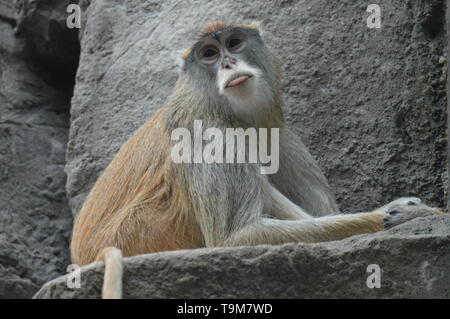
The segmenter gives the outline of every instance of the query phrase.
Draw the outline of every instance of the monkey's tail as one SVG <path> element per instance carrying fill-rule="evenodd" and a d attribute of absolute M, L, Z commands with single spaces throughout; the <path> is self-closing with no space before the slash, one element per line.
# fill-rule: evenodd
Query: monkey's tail
<path fill-rule="evenodd" d="M 123 256 L 121 250 L 115 247 L 106 247 L 100 252 L 99 259 L 105 261 L 105 267 L 104 280 L 102 290 L 102 299 L 122 299 L 122 287 L 123 265 Z"/>

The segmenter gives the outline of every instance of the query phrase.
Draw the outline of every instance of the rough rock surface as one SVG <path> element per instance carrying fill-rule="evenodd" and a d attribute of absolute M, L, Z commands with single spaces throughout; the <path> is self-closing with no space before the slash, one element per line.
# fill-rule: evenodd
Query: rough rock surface
<path fill-rule="evenodd" d="M 320 164 L 335 190 L 339 202 L 344 211 L 361 211 L 381 205 L 399 196 L 410 195 L 418 196 L 433 205 L 443 206 L 445 202 L 444 185 L 446 181 L 446 99 L 445 94 L 446 64 L 445 0 L 387 1 L 382 2 L 382 29 L 369 29 L 366 24 L 367 14 L 367 1 L 276 1 L 254 0 L 224 1 L 147 1 L 102 1 L 82 1 L 86 9 L 83 17 L 85 26 L 81 34 L 81 59 L 72 106 L 72 117 L 66 170 L 68 177 L 67 189 L 72 211 L 77 212 L 84 198 L 101 172 L 122 144 L 164 101 L 175 81 L 177 72 L 176 58 L 181 49 L 190 43 L 199 27 L 212 20 L 247 22 L 254 20 L 262 20 L 268 45 L 277 51 L 285 65 L 285 112 L 290 125 L 301 132 L 305 142 Z"/>
<path fill-rule="evenodd" d="M 69 263 L 68 244 L 72 222 L 72 218 L 65 193 L 66 176 L 64 172 L 66 143 L 68 135 L 70 100 L 72 92 L 69 84 L 43 67 L 40 59 L 41 55 L 30 49 L 28 40 L 24 37 L 14 37 L 12 27 L 0 21 L 0 298 L 30 298 L 42 284 L 66 272 L 66 268 Z M 15 12 L 10 0 L 0 1 L 0 15 L 15 17 Z M 52 20 L 47 15 L 47 22 Z M 40 29 L 35 25 L 35 32 Z M 40 22 L 45 22 L 42 16 Z M 56 88 L 55 82 L 60 83 Z"/>
<path fill-rule="evenodd" d="M 279 246 L 267 246 L 189 250 L 142 255 L 125 259 L 124 276 L 124 298 L 333 298 L 450 298 L 450 272 L 446 271 L 450 266 L 450 214 L 445 216 L 435 216 L 417 219 L 394 228 L 390 231 L 367 235 L 356 236 L 340 241 L 317 244 L 287 244 Z M 33 298 L 99 298 L 103 279 L 103 263 L 94 263 L 82 268 L 81 277 L 81 289 L 67 289 L 67 275 L 47 283 Z M 380 288 L 368 288 L 367 283 L 368 278 L 374 271 L 367 273 L 367 267 L 373 264 L 379 265 L 381 271 Z"/>
<path fill-rule="evenodd" d="M 47 81 L 51 81 L 53 86 L 58 86 L 68 84 L 73 87 L 74 81 L 74 75 L 78 66 L 79 52 L 78 29 L 74 28 L 67 28 L 66 21 L 69 15 L 66 11 L 69 4 L 77 4 L 79 0 L 16 0 L 18 3 L 19 12 L 17 16 L 17 26 L 15 32 L 16 36 L 24 38 L 26 44 L 27 56 L 40 66 L 45 72 L 40 73 Z"/>

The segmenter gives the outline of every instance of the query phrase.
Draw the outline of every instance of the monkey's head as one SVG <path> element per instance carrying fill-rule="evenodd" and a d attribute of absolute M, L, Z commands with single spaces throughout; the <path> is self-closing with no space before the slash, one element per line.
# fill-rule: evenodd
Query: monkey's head
<path fill-rule="evenodd" d="M 189 85 L 201 90 L 208 98 L 225 99 L 237 115 L 252 116 L 277 102 L 280 95 L 280 68 L 277 60 L 266 47 L 261 36 L 259 26 L 255 24 L 234 24 L 222 22 L 212 22 L 201 29 L 196 42 L 182 53 L 183 61 L 181 75 Z"/>

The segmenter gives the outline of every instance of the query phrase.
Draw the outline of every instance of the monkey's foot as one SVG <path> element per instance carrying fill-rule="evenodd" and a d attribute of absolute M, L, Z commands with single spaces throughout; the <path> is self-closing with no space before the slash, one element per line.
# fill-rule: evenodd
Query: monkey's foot
<path fill-rule="evenodd" d="M 421 199 L 414 197 L 403 197 L 392 201 L 389 203 L 379 208 L 378 211 L 380 211 L 384 213 L 387 213 L 395 207 L 402 206 L 414 206 L 423 205 Z"/>
<path fill-rule="evenodd" d="M 404 199 L 400 199 L 398 203 L 395 201 L 385 206 L 389 206 L 385 213 L 387 214 L 383 219 L 384 229 L 389 229 L 405 222 L 413 219 L 419 217 L 427 216 L 435 214 L 441 214 L 445 212 L 439 208 L 430 207 L 424 204 L 418 199 L 412 200 L 408 200 Z"/>

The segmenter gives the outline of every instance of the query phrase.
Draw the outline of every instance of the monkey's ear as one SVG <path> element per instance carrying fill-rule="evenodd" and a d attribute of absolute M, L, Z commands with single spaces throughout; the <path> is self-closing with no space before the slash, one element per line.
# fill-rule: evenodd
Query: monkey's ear
<path fill-rule="evenodd" d="M 259 31 L 261 31 L 262 23 L 261 21 L 257 20 L 255 21 L 253 21 L 249 24 L 251 25 Z"/>
<path fill-rule="evenodd" d="M 185 53 L 186 49 L 182 49 L 184 50 L 178 51 L 176 50 L 171 53 L 171 57 L 173 61 L 175 61 L 176 64 L 178 68 L 178 71 L 182 71 L 184 69 L 185 65 Z"/>
<path fill-rule="evenodd" d="M 264 40 L 264 33 L 262 25 L 263 25 L 263 22 L 258 20 L 259 21 L 254 21 L 249 24 L 258 31 L 262 39 L 263 38 Z"/>

